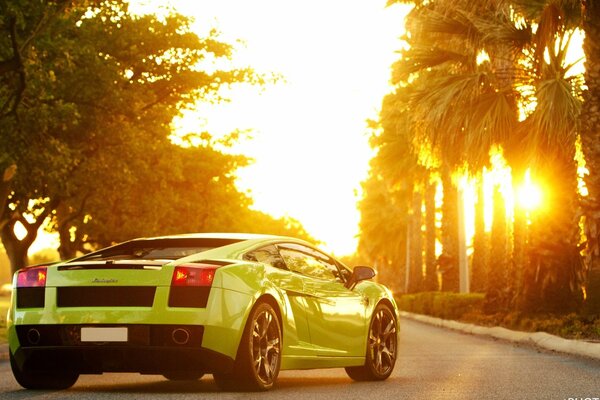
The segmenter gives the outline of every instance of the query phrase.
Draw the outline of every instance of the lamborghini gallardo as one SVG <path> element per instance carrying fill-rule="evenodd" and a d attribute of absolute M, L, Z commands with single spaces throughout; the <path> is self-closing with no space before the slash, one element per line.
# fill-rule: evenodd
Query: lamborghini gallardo
<path fill-rule="evenodd" d="M 161 375 L 170 380 L 194 380 L 211 373 L 217 385 L 224 390 L 269 390 L 276 382 L 280 370 L 324 368 L 344 368 L 353 380 L 385 380 L 392 373 L 397 357 L 399 327 L 397 307 L 390 291 L 383 285 L 373 282 L 374 270 L 362 265 L 351 270 L 339 261 L 306 242 L 289 237 L 241 234 L 208 234 L 204 233 L 137 239 L 111 246 L 65 262 L 27 267 L 15 273 L 7 326 L 12 371 L 18 383 L 26 389 L 66 389 L 75 384 L 80 374 L 101 374 L 105 372 L 132 372 Z"/>

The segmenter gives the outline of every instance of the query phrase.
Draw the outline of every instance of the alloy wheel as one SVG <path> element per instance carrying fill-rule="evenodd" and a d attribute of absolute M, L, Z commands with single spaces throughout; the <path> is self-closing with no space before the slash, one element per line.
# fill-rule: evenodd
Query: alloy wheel
<path fill-rule="evenodd" d="M 397 347 L 397 343 L 396 324 L 395 319 L 387 307 L 382 307 L 377 312 L 373 320 L 369 334 L 369 349 L 372 367 L 377 375 L 384 376 L 388 375 L 394 367 L 395 363 Z"/>
<path fill-rule="evenodd" d="M 274 380 L 278 371 L 279 360 L 281 347 L 280 331 L 276 320 L 274 319 L 270 309 L 264 309 L 255 318 L 252 331 L 252 343 L 251 348 L 253 364 L 256 375 L 264 384 L 271 384 Z"/>

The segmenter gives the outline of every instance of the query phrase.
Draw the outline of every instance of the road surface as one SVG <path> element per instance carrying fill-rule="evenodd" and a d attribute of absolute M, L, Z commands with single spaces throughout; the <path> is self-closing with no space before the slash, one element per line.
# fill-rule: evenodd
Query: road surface
<path fill-rule="evenodd" d="M 407 320 L 402 320 L 400 356 L 393 375 L 385 382 L 361 383 L 352 382 L 341 369 L 300 371 L 282 371 L 278 386 L 269 393 L 235 393 L 219 392 L 209 375 L 196 382 L 170 382 L 159 376 L 146 376 L 130 374 L 83 375 L 72 389 L 59 392 L 37 392 L 24 390 L 14 381 L 8 362 L 0 361 L 0 399 L 120 399 L 259 399 L 366 399 L 370 400 L 387 399 L 559 399 L 600 399 L 600 360 L 590 360 L 541 351 L 534 348 L 455 332 Z"/>

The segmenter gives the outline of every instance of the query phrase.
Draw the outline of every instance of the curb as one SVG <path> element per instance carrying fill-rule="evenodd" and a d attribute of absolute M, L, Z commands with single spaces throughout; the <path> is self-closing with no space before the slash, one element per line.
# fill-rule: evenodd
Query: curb
<path fill-rule="evenodd" d="M 529 332 L 515 331 L 500 327 L 485 327 L 477 325 L 432 317 L 424 315 L 409 313 L 401 310 L 399 314 L 403 317 L 428 324 L 476 335 L 486 336 L 517 343 L 528 345 L 533 345 L 547 350 L 585 357 L 600 360 L 600 343 L 595 343 L 578 340 L 574 340 L 566 339 L 543 332 Z"/>

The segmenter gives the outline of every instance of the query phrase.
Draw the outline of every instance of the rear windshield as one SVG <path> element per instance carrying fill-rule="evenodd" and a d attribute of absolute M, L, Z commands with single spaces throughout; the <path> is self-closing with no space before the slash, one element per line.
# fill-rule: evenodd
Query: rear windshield
<path fill-rule="evenodd" d="M 156 239 L 134 240 L 126 242 L 94 252 L 72 261 L 92 261 L 133 259 L 150 260 L 174 260 L 205 251 L 242 241 L 238 239 L 212 238 L 175 238 L 171 239 Z"/>

